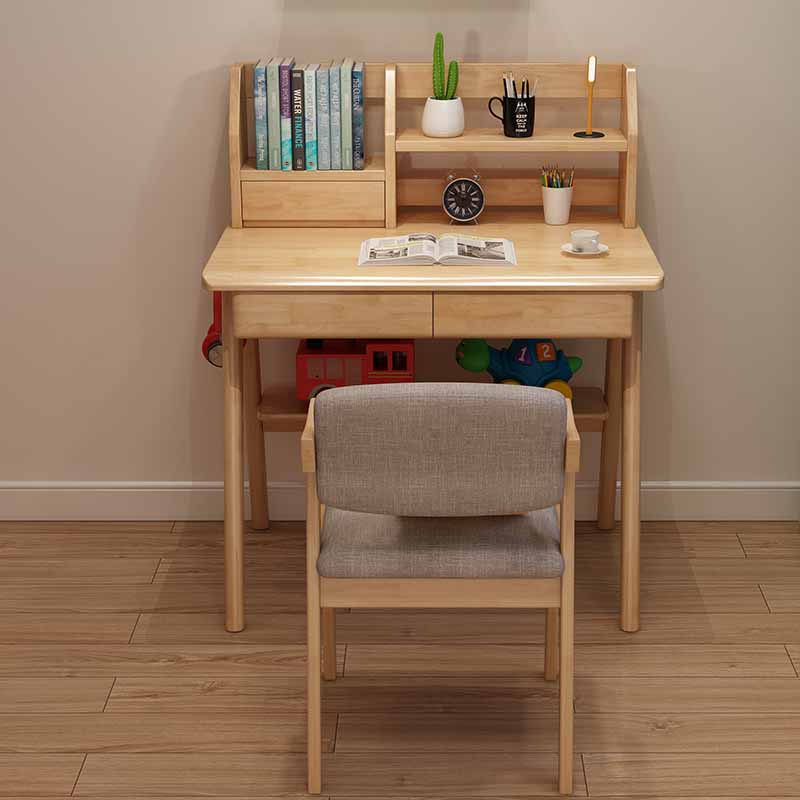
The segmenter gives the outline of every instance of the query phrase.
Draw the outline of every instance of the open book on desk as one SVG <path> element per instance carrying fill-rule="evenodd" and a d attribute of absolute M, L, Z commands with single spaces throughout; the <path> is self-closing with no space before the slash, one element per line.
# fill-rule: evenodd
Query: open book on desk
<path fill-rule="evenodd" d="M 439 237 L 429 233 L 413 233 L 395 237 L 372 238 L 362 242 L 358 262 L 359 266 L 398 265 L 430 265 L 434 264 L 451 265 L 517 265 L 513 242 L 506 239 L 491 237 L 486 238 L 459 234 L 445 234 Z"/>

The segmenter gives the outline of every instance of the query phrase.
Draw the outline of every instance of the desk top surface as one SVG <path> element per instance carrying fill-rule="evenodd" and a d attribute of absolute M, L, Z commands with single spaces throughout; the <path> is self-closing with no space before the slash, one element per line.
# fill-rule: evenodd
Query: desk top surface
<path fill-rule="evenodd" d="M 487 211 L 477 226 L 451 226 L 442 222 L 430 223 L 431 211 L 405 213 L 397 229 L 367 228 L 227 228 L 203 271 L 203 284 L 207 289 L 226 291 L 460 291 L 477 292 L 502 291 L 655 291 L 663 286 L 664 273 L 641 228 L 626 229 L 611 215 L 581 212 L 574 222 L 564 226 L 544 225 L 540 211 Z M 358 267 L 357 262 L 361 240 L 376 237 L 388 237 L 415 232 L 510 238 L 516 247 L 517 266 L 467 266 L 455 265 Z M 601 231 L 601 240 L 610 247 L 608 255 L 575 257 L 561 252 L 560 246 L 569 241 L 570 230 L 587 226 Z"/>

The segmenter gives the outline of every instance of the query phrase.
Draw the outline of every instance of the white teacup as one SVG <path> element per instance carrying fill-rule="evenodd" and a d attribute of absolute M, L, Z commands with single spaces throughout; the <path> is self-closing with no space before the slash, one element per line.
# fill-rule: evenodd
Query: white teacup
<path fill-rule="evenodd" d="M 579 229 L 571 232 L 570 237 L 573 250 L 577 252 L 599 252 L 600 236 L 599 231 L 588 229 Z"/>

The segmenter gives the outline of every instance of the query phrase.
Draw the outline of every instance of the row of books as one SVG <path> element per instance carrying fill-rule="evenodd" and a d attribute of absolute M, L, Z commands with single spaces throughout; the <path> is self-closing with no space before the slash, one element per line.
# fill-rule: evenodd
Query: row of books
<path fill-rule="evenodd" d="M 294 58 L 277 58 L 258 60 L 253 72 L 256 160 L 257 169 L 284 170 L 364 170 L 364 109 L 363 96 L 364 64 L 349 59 L 321 64 L 295 64 Z"/>

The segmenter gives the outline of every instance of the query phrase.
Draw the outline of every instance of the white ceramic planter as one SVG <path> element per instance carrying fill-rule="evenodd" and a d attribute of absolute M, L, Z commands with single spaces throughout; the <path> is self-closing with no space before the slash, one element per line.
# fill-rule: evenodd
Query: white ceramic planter
<path fill-rule="evenodd" d="M 572 191 L 572 187 L 556 188 L 546 187 L 542 186 L 543 205 L 544 217 L 545 223 L 553 225 L 564 225 L 568 223 L 570 214 Z"/>
<path fill-rule="evenodd" d="M 459 97 L 449 100 L 439 100 L 429 97 L 426 102 L 423 113 L 422 122 L 422 131 L 425 136 L 439 138 L 450 138 L 462 135 L 464 128 L 464 111 L 462 101 Z"/>

